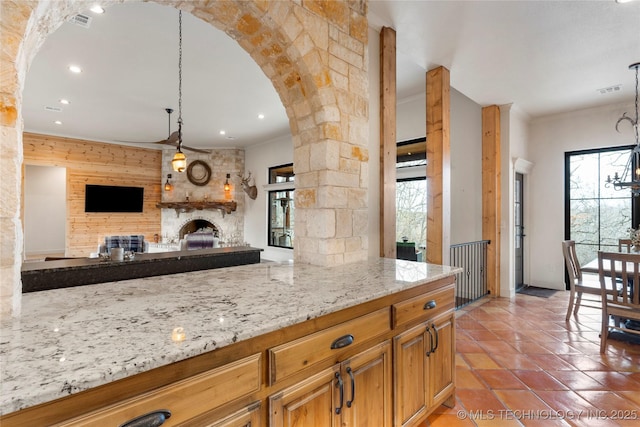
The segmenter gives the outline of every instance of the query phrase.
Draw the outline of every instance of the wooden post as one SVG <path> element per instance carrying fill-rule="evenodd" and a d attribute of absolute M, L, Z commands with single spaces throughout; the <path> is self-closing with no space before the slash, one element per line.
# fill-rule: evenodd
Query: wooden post
<path fill-rule="evenodd" d="M 427 185 L 427 263 L 443 264 L 444 255 L 443 251 L 448 249 L 450 237 L 450 220 L 451 216 L 450 189 L 450 71 L 442 66 L 427 72 L 426 77 L 426 103 Z"/>
<path fill-rule="evenodd" d="M 483 217 L 482 230 L 482 238 L 490 241 L 487 256 L 487 273 L 488 289 L 492 296 L 499 296 L 500 284 L 500 233 L 501 213 L 500 209 L 501 197 L 501 187 L 500 183 L 501 177 L 500 120 L 500 111 L 498 106 L 494 105 L 482 108 L 482 213 Z"/>
<path fill-rule="evenodd" d="M 396 139 L 396 32 L 392 28 L 383 27 L 380 34 L 380 166 L 380 257 L 396 258 L 396 160 L 397 154 Z"/>

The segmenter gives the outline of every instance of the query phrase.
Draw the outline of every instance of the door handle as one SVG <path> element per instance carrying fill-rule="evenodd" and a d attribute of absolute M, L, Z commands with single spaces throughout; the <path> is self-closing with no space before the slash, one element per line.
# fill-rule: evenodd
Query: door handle
<path fill-rule="evenodd" d="M 351 380 L 351 390 L 352 392 L 351 399 L 346 402 L 347 407 L 350 408 L 355 399 L 355 379 L 351 367 L 347 367 L 346 371 L 349 375 Z"/>
<path fill-rule="evenodd" d="M 336 387 L 339 387 L 340 401 L 340 402 L 339 406 L 335 409 L 335 413 L 339 415 L 341 412 L 343 406 L 344 394 L 344 386 L 343 381 L 339 372 L 336 372 L 335 375 L 336 380 L 337 378 Z"/>
<path fill-rule="evenodd" d="M 424 304 L 423 309 L 425 310 L 429 310 L 435 308 L 436 306 L 437 305 L 435 300 L 431 300 Z"/>
<path fill-rule="evenodd" d="M 426 353 L 426 356 L 429 357 L 433 350 L 433 337 L 432 335 L 430 326 L 427 326 L 426 332 L 428 333 L 429 337 L 429 348 Z"/>
<path fill-rule="evenodd" d="M 437 350 L 439 343 L 439 336 L 438 331 L 435 325 L 436 324 L 432 324 L 432 327 L 434 331 L 435 339 L 435 345 L 431 352 L 433 353 L 434 352 Z"/>
<path fill-rule="evenodd" d="M 171 412 L 167 410 L 158 410 L 142 415 L 126 422 L 120 425 L 119 427 L 154 427 L 161 426 L 171 416 Z"/>
<path fill-rule="evenodd" d="M 349 334 L 347 334 L 334 340 L 331 345 L 331 349 L 339 349 L 347 346 L 353 343 L 354 339 L 353 335 Z"/>

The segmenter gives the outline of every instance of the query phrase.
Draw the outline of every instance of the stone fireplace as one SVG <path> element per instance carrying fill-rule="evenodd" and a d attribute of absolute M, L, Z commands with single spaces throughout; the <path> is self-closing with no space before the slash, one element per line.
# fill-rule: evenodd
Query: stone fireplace
<path fill-rule="evenodd" d="M 217 226 L 209 221 L 202 219 L 194 219 L 188 221 L 181 226 L 178 235 L 179 239 L 183 239 L 185 235 L 190 234 L 196 232 L 212 232 L 217 237 L 219 237 L 219 231 Z"/>
<path fill-rule="evenodd" d="M 229 192 L 223 191 L 227 173 L 234 177 L 244 174 L 244 150 L 238 149 L 213 149 L 210 154 L 188 153 L 188 163 L 198 159 L 210 165 L 212 171 L 210 181 L 204 185 L 196 185 L 189 181 L 186 173 L 177 174 L 171 170 L 171 159 L 176 150 L 170 149 L 163 150 L 162 173 L 165 178 L 171 172 L 172 191 L 162 191 L 162 202 L 170 203 L 174 202 L 233 201 L 237 203 L 236 210 L 228 213 L 221 209 L 213 208 L 196 209 L 187 212 L 169 208 L 161 208 L 161 224 L 163 243 L 177 243 L 187 234 L 203 229 L 212 229 L 214 233 L 220 240 L 221 245 L 235 245 L 244 243 L 244 218 L 245 200 L 244 193 L 238 182 L 231 179 L 232 185 Z"/>
<path fill-rule="evenodd" d="M 177 243 L 187 234 L 203 229 L 211 229 L 220 240 L 220 244 L 233 245 L 238 245 L 244 243 L 244 216 L 236 212 L 224 215 L 218 211 L 208 211 L 204 210 L 177 214 L 174 209 L 162 209 L 162 241 L 165 243 Z"/>

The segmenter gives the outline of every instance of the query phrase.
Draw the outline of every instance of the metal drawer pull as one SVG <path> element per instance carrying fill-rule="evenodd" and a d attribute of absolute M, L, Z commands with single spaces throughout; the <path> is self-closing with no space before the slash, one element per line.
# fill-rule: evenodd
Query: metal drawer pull
<path fill-rule="evenodd" d="M 428 310 L 436 308 L 436 304 L 437 305 L 435 300 L 431 300 L 425 303 L 423 308 L 424 310 Z"/>
<path fill-rule="evenodd" d="M 350 408 L 355 399 L 355 379 L 351 367 L 347 367 L 346 371 L 349 375 L 351 380 L 351 388 L 352 392 L 351 399 L 346 402 L 347 407 Z"/>
<path fill-rule="evenodd" d="M 432 351 L 433 352 L 435 352 L 437 350 L 439 343 L 439 336 L 438 331 L 435 325 L 436 324 L 432 324 L 432 327 L 434 331 L 435 337 L 435 345 Z"/>
<path fill-rule="evenodd" d="M 336 387 L 339 387 L 340 398 L 340 402 L 339 406 L 335 409 L 335 414 L 340 414 L 343 406 L 344 394 L 344 386 L 343 381 L 339 372 L 335 372 L 335 377 L 337 380 Z"/>
<path fill-rule="evenodd" d="M 154 427 L 161 426 L 171 416 L 171 412 L 167 410 L 158 410 L 142 415 L 124 423 L 118 427 Z"/>
<path fill-rule="evenodd" d="M 354 339 L 353 335 L 348 334 L 338 338 L 331 344 L 331 349 L 339 349 L 347 346 L 353 343 Z"/>
<path fill-rule="evenodd" d="M 426 331 L 428 332 L 429 336 L 429 348 L 426 353 L 426 356 L 429 357 L 433 350 L 433 336 L 431 332 L 431 329 L 428 325 Z"/>

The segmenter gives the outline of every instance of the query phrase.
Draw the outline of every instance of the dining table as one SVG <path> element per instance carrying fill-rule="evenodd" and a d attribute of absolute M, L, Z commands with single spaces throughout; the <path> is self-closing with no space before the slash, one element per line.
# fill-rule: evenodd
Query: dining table
<path fill-rule="evenodd" d="M 599 274 L 599 260 L 597 256 L 596 258 L 581 266 L 580 268 L 583 273 Z M 626 326 L 631 329 L 640 330 L 640 322 L 632 320 L 627 320 Z M 620 273 L 622 270 L 622 262 L 616 262 L 614 266 L 616 273 Z M 608 267 L 609 260 L 605 260 L 605 275 L 607 270 L 609 270 L 609 265 Z M 640 258 L 640 252 L 636 255 Z M 633 271 L 633 267 L 627 270 Z M 632 266 L 634 264 L 628 263 Z"/>
<path fill-rule="evenodd" d="M 580 267 L 581 271 L 585 273 L 599 274 L 599 268 L 598 257 L 596 257 Z M 617 273 L 620 273 L 622 269 L 622 263 L 616 262 L 614 267 Z M 640 258 L 640 252 L 636 255 Z M 605 263 L 609 264 L 608 263 L 608 260 L 605 260 Z M 634 264 L 629 264 L 632 265 Z M 608 264 L 607 269 L 608 269 Z"/>

